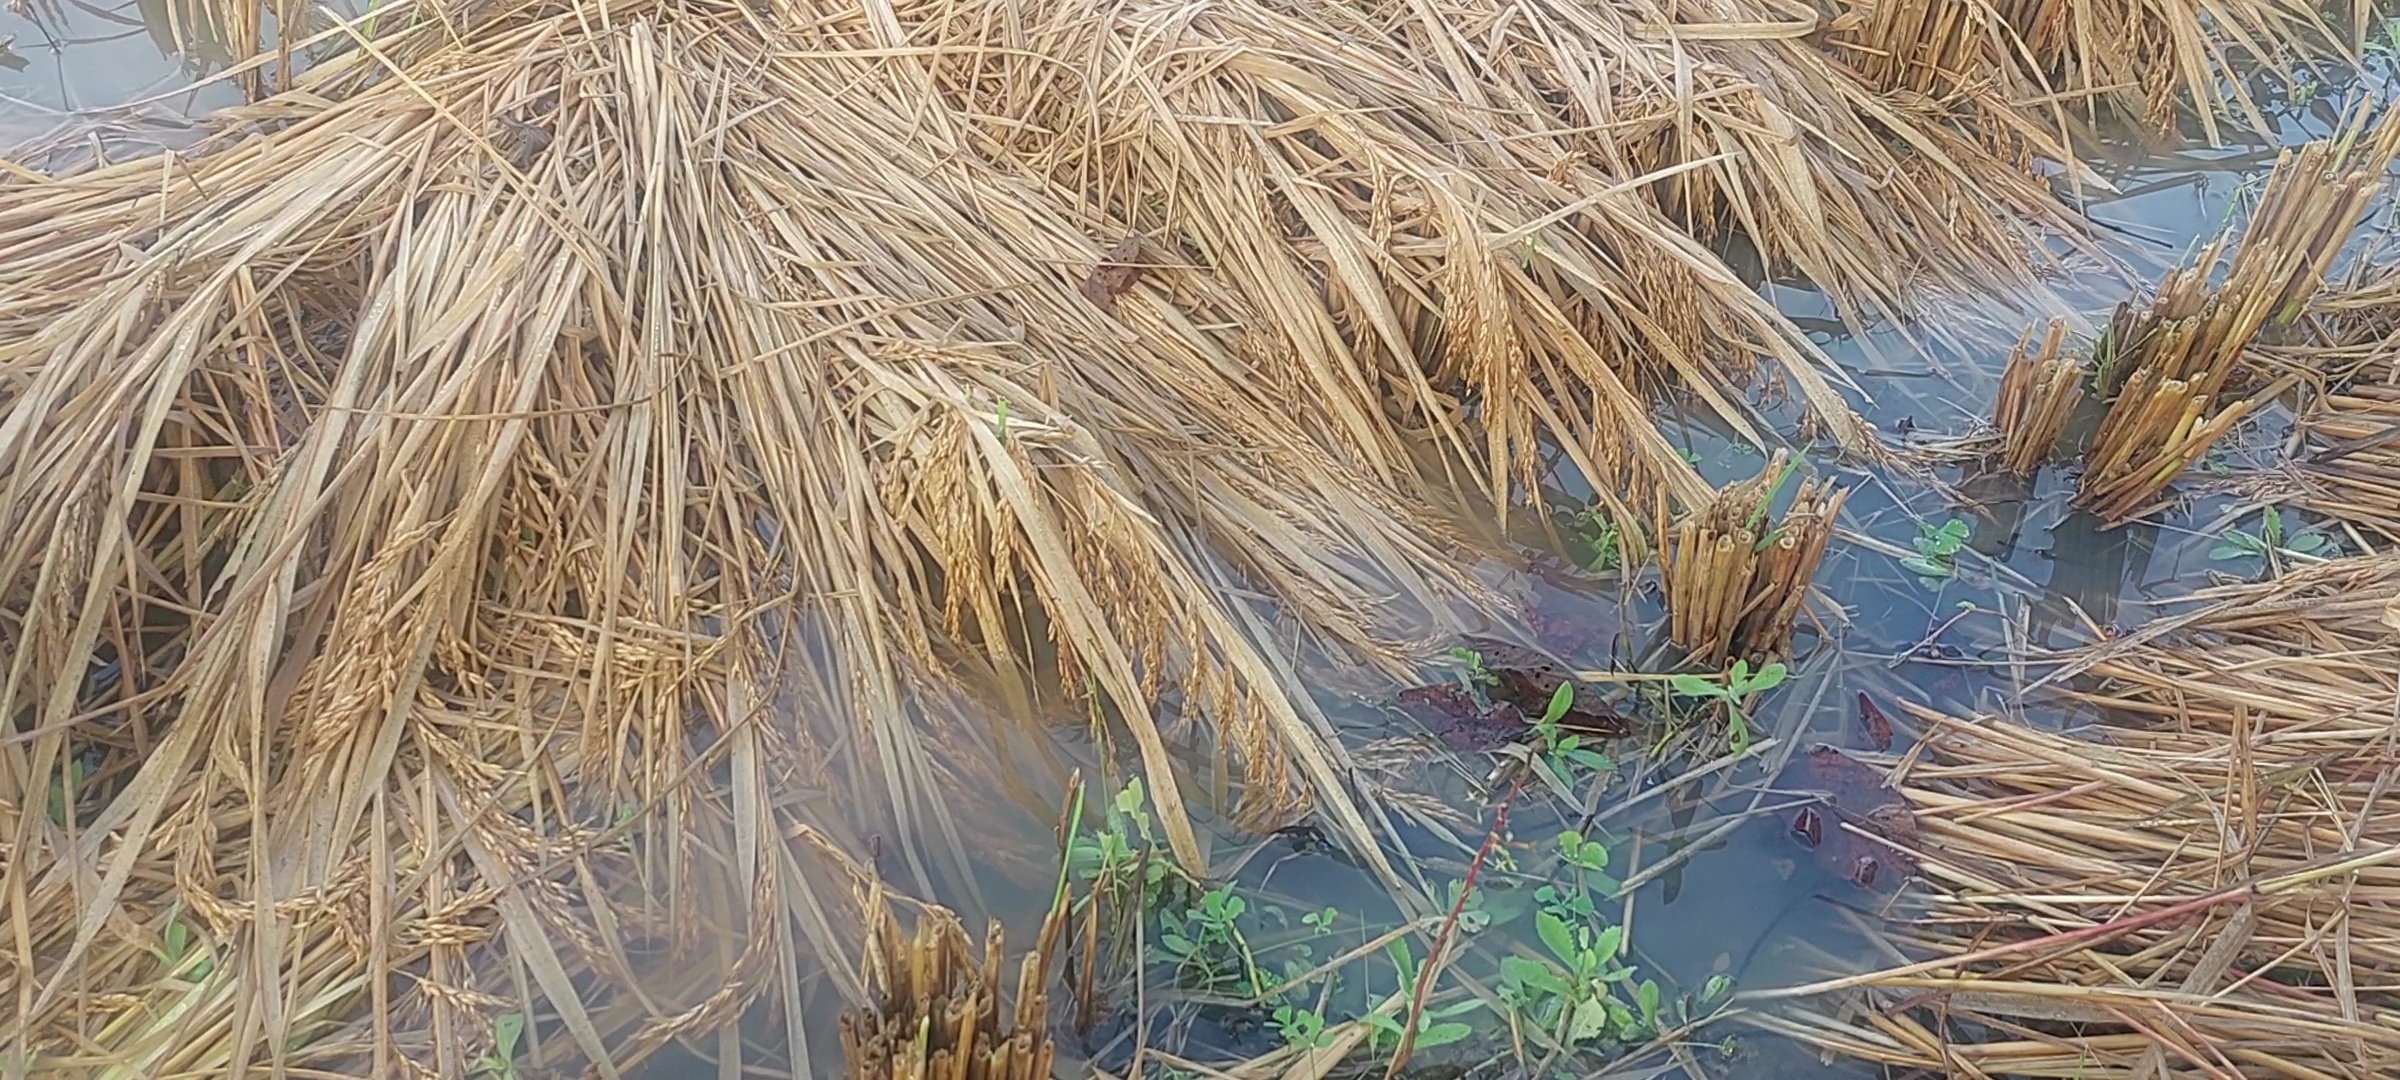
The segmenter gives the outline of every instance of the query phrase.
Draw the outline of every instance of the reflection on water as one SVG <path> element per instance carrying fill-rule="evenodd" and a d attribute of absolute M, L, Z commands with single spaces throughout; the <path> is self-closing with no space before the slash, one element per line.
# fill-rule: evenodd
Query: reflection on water
<path fill-rule="evenodd" d="M 165 12 L 142 3 L 117 5 L 12 5 L 0 10 L 0 40 L 7 40 L 17 62 L 0 64 L 0 146 L 30 166 L 56 168 L 87 160 L 96 149 L 114 160 L 191 142 L 189 120 L 241 101 L 241 94 L 229 84 L 192 86 L 193 64 L 176 55 L 161 21 Z"/>

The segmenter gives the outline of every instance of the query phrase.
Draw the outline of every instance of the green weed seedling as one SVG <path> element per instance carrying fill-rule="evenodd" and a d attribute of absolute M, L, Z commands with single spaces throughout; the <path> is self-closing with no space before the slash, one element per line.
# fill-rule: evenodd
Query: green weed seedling
<path fill-rule="evenodd" d="M 1538 889 L 1535 925 L 1538 938 L 1551 956 L 1546 960 L 1510 955 L 1501 960 L 1502 995 L 1525 1017 L 1554 1032 L 1566 1046 L 1604 1042 L 1628 1043 L 1649 1037 L 1660 1029 L 1661 992 L 1654 980 L 1638 979 L 1638 972 L 1618 959 L 1625 943 L 1622 927 L 1605 924 L 1591 895 L 1595 886 L 1613 893 L 1621 886 L 1604 872 L 1610 856 L 1605 845 L 1568 830 L 1557 838 L 1561 864 L 1575 870 L 1570 880 Z"/>
<path fill-rule="evenodd" d="M 1952 517 L 1938 528 L 1924 522 L 1919 522 L 1919 535 L 1913 543 L 1917 554 L 1899 559 L 1902 566 L 1918 576 L 1921 584 L 1930 589 L 1938 589 L 1956 576 L 1955 556 L 1965 548 L 1972 529 L 1966 521 Z"/>
<path fill-rule="evenodd" d="M 2371 35 L 2368 40 L 2366 52 L 2369 57 L 2381 59 L 2386 64 L 2400 63 L 2400 17 L 2391 17 L 2384 21 L 2381 35 Z"/>
<path fill-rule="evenodd" d="M 494 1018 L 492 1029 L 493 1049 L 476 1061 L 471 1068 L 475 1075 L 486 1080 L 518 1080 L 519 1074 L 514 1063 L 516 1047 L 523 1033 L 526 1018 L 520 1013 L 508 1013 Z"/>
<path fill-rule="evenodd" d="M 1067 860 L 1070 873 L 1093 886 L 1093 891 L 1121 902 L 1138 898 L 1143 911 L 1156 907 L 1169 883 L 1190 884 L 1170 861 L 1152 856 L 1160 845 L 1146 804 L 1146 792 L 1140 777 L 1129 780 L 1107 807 L 1101 827 L 1091 835 L 1079 832 L 1070 840 Z"/>
<path fill-rule="evenodd" d="M 2235 528 L 2221 535 L 2208 553 L 2213 561 L 2228 562 L 2250 559 L 2266 559 L 2271 565 L 2282 557 L 2295 556 L 2307 559 L 2323 559 L 2338 555 L 2340 550 L 2339 541 L 2314 527 L 2288 528 L 2283 513 L 2274 507 L 2261 510 L 2258 532 L 2254 534 Z"/>
<path fill-rule="evenodd" d="M 213 970 L 213 957 L 204 948 L 195 948 L 197 941 L 189 923 L 181 919 L 179 902 L 170 912 L 167 927 L 162 933 L 161 944 L 152 949 L 154 955 L 164 966 L 169 977 L 186 978 L 194 982 L 205 981 Z"/>
<path fill-rule="evenodd" d="M 54 824 L 64 827 L 70 824 L 69 817 L 79 801 L 87 772 L 82 757 L 78 755 L 65 758 L 60 764 L 60 772 L 52 775 L 48 789 L 46 810 Z"/>
<path fill-rule="evenodd" d="M 1782 662 L 1768 662 L 1754 671 L 1746 660 L 1736 660 L 1729 671 L 1720 678 L 1689 674 L 1672 675 L 1669 681 L 1670 688 L 1676 695 L 1724 704 L 1733 753 L 1746 752 L 1750 742 L 1749 720 L 1743 705 L 1752 695 L 1779 687 L 1788 677 L 1788 667 Z"/>
<path fill-rule="evenodd" d="M 1418 1025 L 1413 1047 L 1422 1050 L 1462 1041 L 1472 1034 L 1472 1026 L 1457 1019 L 1484 1007 L 1482 999 L 1470 999 L 1451 1005 L 1427 1010 Z M 1379 1012 L 1370 1012 L 1360 1019 L 1368 1027 L 1367 1046 L 1371 1054 L 1396 1046 L 1404 1030 L 1401 1017 Z M 1418 975 L 1418 963 L 1405 939 L 1394 939 L 1384 947 L 1393 964 L 1397 986 L 1404 989 L 1415 985 Z"/>
<path fill-rule="evenodd" d="M 1327 1021 L 1319 1011 L 1286 1004 L 1273 1009 L 1272 1017 L 1277 1030 L 1288 1046 L 1303 1049 L 1315 1049 L 1330 1045 L 1332 1040 L 1325 1030 Z"/>
<path fill-rule="evenodd" d="M 1454 909 L 1458 910 L 1457 927 L 1460 932 L 1469 936 L 1480 933 L 1489 927 L 1493 920 L 1492 914 L 1486 909 L 1484 901 L 1485 892 L 1481 888 L 1466 894 L 1462 904 L 1461 895 L 1464 883 L 1460 880 L 1454 879 L 1448 882 L 1444 906 L 1445 910 Z"/>
<path fill-rule="evenodd" d="M 1243 987 L 1250 996 L 1263 996 L 1269 988 L 1259 973 L 1251 948 L 1237 921 L 1247 909 L 1247 901 L 1227 885 L 1203 892 L 1195 904 L 1185 909 L 1180 925 L 1165 926 L 1158 937 L 1161 950 L 1176 960 L 1178 970 L 1191 984 L 1205 989 L 1232 984 Z"/>
<path fill-rule="evenodd" d="M 1469 999 L 1443 1007 L 1426 1010 L 1427 1022 L 1420 1025 L 1413 1043 L 1413 1049 L 1422 1050 L 1457 1043 L 1471 1036 L 1474 1028 L 1468 1023 L 1450 1018 L 1464 1015 L 1482 1009 L 1485 1004 L 1481 999 Z M 1402 1034 L 1403 1026 L 1400 1019 L 1384 1013 L 1370 1013 L 1361 1019 L 1369 1026 L 1368 1045 L 1371 1053 L 1396 1045 Z"/>
<path fill-rule="evenodd" d="M 1601 775 L 1614 772 L 1617 766 L 1607 755 L 1582 746 L 1582 736 L 1560 730 L 1559 723 L 1573 707 L 1576 693 L 1573 683 L 1562 683 L 1554 692 L 1542 715 L 1533 725 L 1537 745 L 1551 772 L 1563 781 L 1575 775 L 1576 768 Z"/>
<path fill-rule="evenodd" d="M 1450 649 L 1450 658 L 1464 669 L 1466 679 L 1470 689 L 1484 688 L 1497 685 L 1497 677 L 1487 670 L 1481 652 L 1461 646 Z"/>
<path fill-rule="evenodd" d="M 1619 568 L 1622 560 L 1622 535 L 1619 528 L 1603 509 L 1593 505 L 1578 513 L 1573 522 L 1573 532 L 1588 545 L 1590 553 L 1586 560 L 1586 568 L 1593 573 L 1603 573 Z"/>
<path fill-rule="evenodd" d="M 1605 1041 L 1631 1044 L 1657 1031 L 1661 993 L 1654 980 L 1638 979 L 1638 971 L 1623 964 L 1617 954 L 1623 943 L 1622 927 L 1610 926 L 1595 931 L 1590 924 L 1576 925 L 1545 911 L 1536 915 L 1537 933 L 1552 960 L 1540 960 L 1514 955 L 1501 958 L 1503 996 L 1527 1018 L 1556 1033 L 1561 1042 L 1570 1046 Z"/>

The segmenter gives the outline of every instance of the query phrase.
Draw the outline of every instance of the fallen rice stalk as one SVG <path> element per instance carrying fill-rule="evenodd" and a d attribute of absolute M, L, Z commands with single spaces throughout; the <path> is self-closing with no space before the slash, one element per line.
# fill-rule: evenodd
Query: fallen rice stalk
<path fill-rule="evenodd" d="M 2103 680 L 2080 695 L 2112 723 L 2075 735 L 1912 708 L 1930 733 L 1903 785 L 1924 836 L 1929 907 L 1880 929 L 1894 948 L 1921 959 L 1879 971 L 1743 995 L 1754 1004 L 1851 994 L 1864 1013 L 1756 1013 L 1752 1022 L 1835 1051 L 1904 1067 L 2058 1076 L 2075 1060 L 2089 1075 L 2137 1077 L 2168 1063 L 2230 1075 L 2383 1075 L 2400 1066 L 2400 998 L 2372 974 L 2400 964 L 2400 808 L 2391 797 L 2399 647 L 2380 614 L 2400 593 L 2400 561 L 2377 557 L 2338 560 L 2262 584 L 2217 591 L 2167 636 L 2107 651 L 2082 665 Z"/>

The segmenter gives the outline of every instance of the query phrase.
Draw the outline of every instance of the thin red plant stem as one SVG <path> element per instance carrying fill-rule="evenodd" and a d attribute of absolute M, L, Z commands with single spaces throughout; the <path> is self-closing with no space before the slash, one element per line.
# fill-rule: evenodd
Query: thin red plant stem
<path fill-rule="evenodd" d="M 1480 872 L 1505 829 L 1510 807 L 1525 782 L 1526 773 L 1520 771 L 1506 794 L 1497 805 L 1495 819 L 1468 867 L 1459 892 L 1432 944 L 1412 988 L 1410 1004 L 1393 1058 L 1384 1075 L 1384 1080 L 1392 1080 L 1407 1064 L 1412 1055 L 1418 1024 L 1440 964 L 1445 957 L 1464 907 L 1472 895 Z"/>

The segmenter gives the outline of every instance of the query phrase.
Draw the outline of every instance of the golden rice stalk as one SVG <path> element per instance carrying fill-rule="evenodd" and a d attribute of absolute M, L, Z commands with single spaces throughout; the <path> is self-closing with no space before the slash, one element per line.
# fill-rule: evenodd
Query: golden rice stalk
<path fill-rule="evenodd" d="M 2231 259 L 2224 258 L 2229 237 L 2205 247 L 2193 265 L 2170 272 L 2147 307 L 2120 306 L 2106 334 L 2101 360 L 2103 388 L 2116 395 L 2092 441 L 2076 501 L 2114 524 L 2148 513 L 2163 490 L 2256 404 L 2250 401 L 2221 402 L 2245 351 L 2264 328 L 2294 321 L 2319 289 L 2400 148 L 2400 109 L 2391 109 L 2372 125 L 2363 110 L 2341 135 L 2282 154 Z M 2222 265 L 2222 283 L 2211 286 Z"/>
<path fill-rule="evenodd" d="M 1719 666 L 1733 658 L 1784 654 L 1829 540 L 1846 493 L 1815 477 L 1802 482 L 1788 511 L 1770 527 L 1769 506 L 1793 468 L 1789 452 L 1780 450 L 1758 475 L 1723 489 L 1711 502 L 1666 526 L 1659 561 L 1669 616 L 1669 638 L 1693 662 Z"/>
<path fill-rule="evenodd" d="M 2065 329 L 2063 320 L 2051 321 L 2037 350 L 2028 350 L 2029 337 L 2021 339 L 2004 367 L 1995 404 L 1993 423 L 2002 436 L 2001 462 L 2006 469 L 2020 475 L 2030 474 L 2049 458 L 2082 395 L 2083 364 L 2060 355 Z"/>
<path fill-rule="evenodd" d="M 2206 415 L 2211 399 L 2181 380 L 2156 378 L 2150 369 L 2137 370 L 2094 433 L 2075 502 L 2113 525 L 2134 519 L 2155 508 L 2158 495 L 2185 469 L 2202 458 L 2215 441 L 2233 428 L 2255 403 L 2249 400 L 2235 400 L 2213 415 Z"/>
<path fill-rule="evenodd" d="M 2229 117 L 2252 131 L 2272 135 L 2273 129 L 2247 91 L 2251 74 L 2260 68 L 2290 80 L 2303 57 L 2339 58 L 2357 55 L 2367 23 L 2363 4 L 2346 26 L 2332 25 L 2321 5 L 2299 0 L 2248 0 L 2203 5 L 2173 0 L 1849 0 L 1833 22 L 1832 47 L 1875 88 L 1906 91 L 1964 108 L 1973 121 L 2018 139 L 2058 138 L 2071 114 L 2090 126 L 2112 113 L 2138 118 L 2164 134 L 2187 109 L 2212 145 L 2221 142 L 2220 121 Z M 2053 136 L 2043 136 L 2025 121 L 2054 117 Z"/>
<path fill-rule="evenodd" d="M 1305 296 L 1319 279 L 1334 297 L 1330 324 L 1285 300 L 1254 330 L 1328 380 L 1334 339 L 1390 375 L 1389 398 L 1418 412 L 1494 487 L 1532 467 L 1539 395 L 1559 400 L 1619 396 L 1613 386 L 1643 373 L 1682 381 L 1739 433 L 1753 428 L 1723 383 L 1750 363 L 1743 340 L 1789 379 L 1850 451 L 1872 448 L 1821 372 L 1830 365 L 1785 333 L 1758 334 L 1753 309 L 1707 244 L 1734 232 L 1748 237 L 1776 271 L 1807 276 L 1849 308 L 1896 308 L 1913 281 L 1987 291 L 1996 279 L 2028 282 L 2042 232 L 2075 230 L 2043 183 L 1949 128 L 1947 119 L 1883 99 L 1804 40 L 1808 25 L 1732 40 L 1664 25 L 1665 14 L 1638 3 L 1516 5 L 1478 0 L 1434 14 L 1397 0 L 1359 5 L 1214 5 L 1189 25 L 1207 47 L 1155 55 L 1148 39 L 1068 7 L 1032 25 L 1004 51 L 984 49 L 985 27 L 936 2 L 902 5 L 899 16 L 944 56 L 942 68 L 977 139 L 1030 170 L 1102 191 L 1146 235 L 1181 234 L 1192 253 Z M 1432 389 L 1454 379 L 1476 389 L 1487 426 L 1477 439 L 1447 427 Z M 1609 463 L 1634 428 L 1600 412 L 1614 430 L 1547 432 Z M 1786 4 L 1735 0 L 1719 6 L 1727 23 L 1764 27 L 1791 23 Z M 1561 311 L 1496 319 L 1523 291 L 1575 297 Z M 1090 57 L 1090 92 L 1057 93 L 1059 56 Z M 1296 220 L 1323 246 L 1297 258 L 1275 241 Z M 1260 128 L 1192 124 L 1185 116 L 1245 116 L 1267 103 Z M 1420 357 L 1418 342 L 1431 335 L 1453 346 Z M 1425 385 L 1413 374 L 1428 364 L 1447 378 Z M 1506 207 L 1532 205 L 1544 211 L 1508 221 Z M 1385 289 L 1386 275 L 1418 284 Z"/>
<path fill-rule="evenodd" d="M 609 1071 L 764 994 L 798 1008 L 802 938 L 823 927 L 780 840 L 802 823 L 891 838 L 897 873 L 971 881 L 929 759 L 960 737 L 939 738 L 942 661 L 959 647 L 1008 654 L 1045 633 L 1122 708 L 1178 858 L 1199 859 L 1152 702 L 1172 695 L 1252 768 L 1249 807 L 1288 805 L 1295 770 L 1368 859 L 1378 851 L 1220 568 L 1231 567 L 1321 638 L 1385 658 L 1393 600 L 1476 599 L 1451 573 L 1442 527 L 1327 451 L 1302 424 L 1339 410 L 1256 376 L 1276 362 L 1227 339 L 1249 303 L 1201 275 L 1171 273 L 1103 314 L 1078 284 L 1100 253 L 1074 208 L 915 130 L 914 75 L 879 51 L 804 47 L 728 8 L 624 7 L 604 26 L 568 10 L 484 27 L 470 45 L 429 29 L 381 51 L 423 57 L 407 79 L 329 67 L 312 92 L 226 118 L 234 135 L 177 165 L 189 182 L 162 190 L 141 165 L 0 189 L 0 443 L 8 672 L 0 709 L 16 725 L 0 796 L 0 904 L 32 915 L 0 973 L 12 1003 L 0 1041 L 64 1068 L 102 1051 L 138 1076 L 246 1061 L 365 1073 L 403 1059 L 464 1076 L 503 1013 L 556 1017 L 542 1041 Z M 178 937 L 207 959 L 207 980 L 166 977 L 155 950 Z M 766 682 L 790 712 L 729 701 L 745 679 Z M 813 735 L 770 714 L 852 725 Z M 788 11 L 819 34 L 870 33 Z M 633 855 L 587 854 L 625 837 Z M 378 972 L 422 971 L 398 990 Z"/>
<path fill-rule="evenodd" d="M 1004 931 L 996 919 L 988 924 L 980 956 L 972 947 L 955 913 L 937 905 L 918 905 L 913 936 L 904 936 L 887 896 L 877 888 L 867 902 L 867 939 L 860 965 L 875 996 L 870 1006 L 845 1012 L 840 1019 L 840 1039 L 848 1080 L 1048 1080 L 1055 1051 L 1046 1022 L 1050 966 L 1068 911 L 1063 890 L 1045 919 L 1036 946 L 1021 959 L 1013 987 L 1003 981 Z M 1004 1016 L 1003 1001 L 1014 1003 Z"/>
<path fill-rule="evenodd" d="M 2400 387 L 2392 382 L 2388 363 L 2368 369 L 2356 380 L 2314 399 L 2300 422 L 2314 449 L 2295 463 L 2303 484 L 2292 502 L 2300 508 L 2372 531 L 2388 541 L 2400 540 Z"/>
<path fill-rule="evenodd" d="M 2297 420 L 2306 450 L 2270 479 L 2288 483 L 2288 504 L 2335 519 L 2388 541 L 2400 541 L 2400 366 L 2400 339 L 2400 272 L 2386 264 L 2364 267 L 2354 280 L 2319 297 L 2309 308 L 2323 336 L 2301 348 L 2296 362 L 2334 376 L 2327 387 L 2306 397 Z"/>
<path fill-rule="evenodd" d="M 2110 723 L 2099 730 L 2064 735 L 1998 719 L 1961 720 L 1914 708 L 1934 734 L 1902 783 L 1922 831 L 1932 907 L 1883 929 L 1911 963 L 1754 996 L 1757 1002 L 1859 992 L 1871 1007 L 1856 1021 L 1803 1011 L 1769 1023 L 1826 1049 L 1909 1067 L 2055 1075 L 2132 1076 L 2205 1072 L 2228 1076 L 2391 1075 L 2400 1059 L 2400 808 L 2390 796 L 2391 721 L 2400 651 L 2387 614 L 2400 599 L 2400 560 L 2356 557 L 2201 596 L 2198 609 L 2164 619 L 2134 637 L 2065 655 L 2066 671 L 2099 676 L 2097 689 L 2077 693 Z"/>

